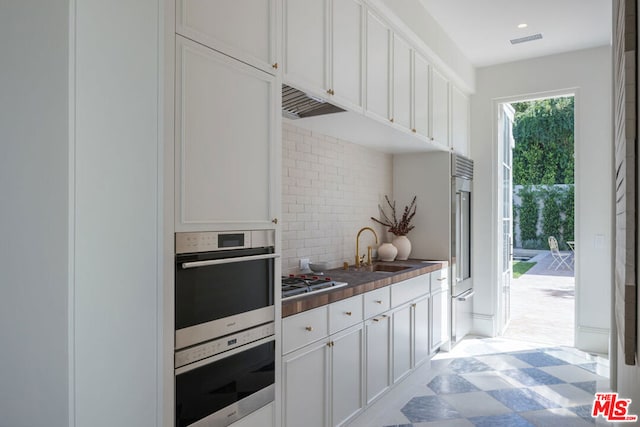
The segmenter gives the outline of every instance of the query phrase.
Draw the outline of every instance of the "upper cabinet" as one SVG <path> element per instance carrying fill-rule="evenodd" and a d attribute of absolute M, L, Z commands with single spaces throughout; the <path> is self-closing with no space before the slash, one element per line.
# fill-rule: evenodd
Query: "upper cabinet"
<path fill-rule="evenodd" d="M 452 120 L 451 133 L 452 147 L 455 152 L 467 156 L 469 155 L 469 98 L 461 91 L 456 87 L 452 85 L 451 96 L 451 101 L 452 105 L 451 112 L 451 122 Z"/>
<path fill-rule="evenodd" d="M 182 35 L 270 73 L 275 74 L 279 67 L 277 35 L 278 19 L 277 0 L 176 0 L 176 32 Z"/>
<path fill-rule="evenodd" d="M 438 70 L 432 67 L 431 74 L 431 102 L 430 106 L 431 116 L 431 131 L 430 140 L 445 147 L 449 147 L 449 83 L 445 76 L 441 74 Z"/>
<path fill-rule="evenodd" d="M 393 60 L 392 65 L 393 95 L 392 116 L 391 120 L 397 125 L 406 130 L 412 129 L 412 59 L 413 51 L 409 44 L 402 38 L 398 34 L 393 34 Z"/>
<path fill-rule="evenodd" d="M 331 31 L 329 79 L 329 93 L 333 101 L 337 102 L 350 109 L 361 111 L 363 107 L 363 65 L 364 54 L 363 50 L 364 28 L 364 6 L 360 0 L 332 0 L 331 5 L 331 21 L 330 25 Z"/>
<path fill-rule="evenodd" d="M 284 61 L 284 81 L 301 89 L 328 94 L 327 61 L 328 36 L 327 27 L 329 5 L 328 0 L 284 0 L 283 9 L 284 29 L 283 33 Z"/>
<path fill-rule="evenodd" d="M 412 130 L 419 136 L 425 138 L 429 138 L 429 86 L 430 66 L 426 59 L 415 51 L 413 66 L 413 97 L 414 101 L 413 106 L 414 109 Z"/>
<path fill-rule="evenodd" d="M 384 21 L 383 21 L 370 11 L 367 11 L 366 62 L 366 113 L 381 120 L 387 121 L 391 119 L 389 91 L 390 93 L 390 39 L 391 33 L 389 28 Z"/>
<path fill-rule="evenodd" d="M 278 163 L 279 101 L 281 94 L 279 80 L 272 75 L 180 36 L 176 36 L 176 93 L 175 97 L 176 143 L 175 157 L 176 167 L 176 231 L 194 231 L 232 227 L 273 227 L 278 205 L 277 167 Z"/>
<path fill-rule="evenodd" d="M 361 110 L 363 102 L 362 73 L 363 51 L 363 16 L 364 6 L 360 0 L 284 0 L 284 82 L 308 91 L 353 110 Z"/>

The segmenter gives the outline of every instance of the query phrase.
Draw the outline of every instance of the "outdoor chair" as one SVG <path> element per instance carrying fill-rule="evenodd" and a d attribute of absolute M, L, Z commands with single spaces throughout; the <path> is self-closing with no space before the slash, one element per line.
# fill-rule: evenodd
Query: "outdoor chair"
<path fill-rule="evenodd" d="M 553 235 L 548 238 L 548 242 L 553 261 L 549 266 L 549 270 L 550 269 L 555 266 L 555 270 L 557 270 L 562 266 L 566 266 L 567 269 L 572 269 L 571 265 L 567 261 L 571 256 L 571 254 L 560 253 L 557 240 Z"/>

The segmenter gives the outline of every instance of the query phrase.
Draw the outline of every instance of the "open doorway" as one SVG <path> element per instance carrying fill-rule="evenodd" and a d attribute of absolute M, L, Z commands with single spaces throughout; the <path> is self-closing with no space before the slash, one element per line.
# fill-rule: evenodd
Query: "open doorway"
<path fill-rule="evenodd" d="M 575 281 L 574 272 L 575 256 L 574 223 L 574 95 L 555 96 L 500 104 L 499 123 L 501 192 L 502 234 L 501 281 L 499 300 L 500 304 L 499 316 L 503 335 L 515 339 L 552 345 L 574 346 L 575 332 Z"/>

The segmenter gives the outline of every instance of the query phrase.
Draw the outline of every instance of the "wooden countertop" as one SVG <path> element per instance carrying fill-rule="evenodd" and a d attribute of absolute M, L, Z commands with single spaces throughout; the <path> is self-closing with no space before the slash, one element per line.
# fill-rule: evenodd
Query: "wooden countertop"
<path fill-rule="evenodd" d="M 299 297 L 282 302 L 282 317 L 286 317 L 357 295 L 380 288 L 421 275 L 436 271 L 446 267 L 446 262 L 436 261 L 426 261 L 415 259 L 410 259 L 406 261 L 380 262 L 376 264 L 406 266 L 410 268 L 395 272 L 367 271 L 367 266 L 357 271 L 351 266 L 348 271 L 341 268 L 326 271 L 324 275 L 336 281 L 349 283 L 348 285 L 336 289 Z"/>

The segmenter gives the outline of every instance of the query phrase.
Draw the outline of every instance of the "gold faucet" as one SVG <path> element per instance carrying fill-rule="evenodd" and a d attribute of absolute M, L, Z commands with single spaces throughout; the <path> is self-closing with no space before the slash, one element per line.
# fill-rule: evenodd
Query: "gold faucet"
<path fill-rule="evenodd" d="M 372 232 L 375 238 L 376 246 L 378 243 L 378 237 L 375 231 L 370 227 L 364 227 L 357 232 L 356 243 L 355 268 L 361 267 L 361 262 L 359 254 L 359 237 L 363 231 L 368 230 Z M 367 255 L 367 264 L 370 265 L 372 264 L 372 249 L 369 245 Z"/>

